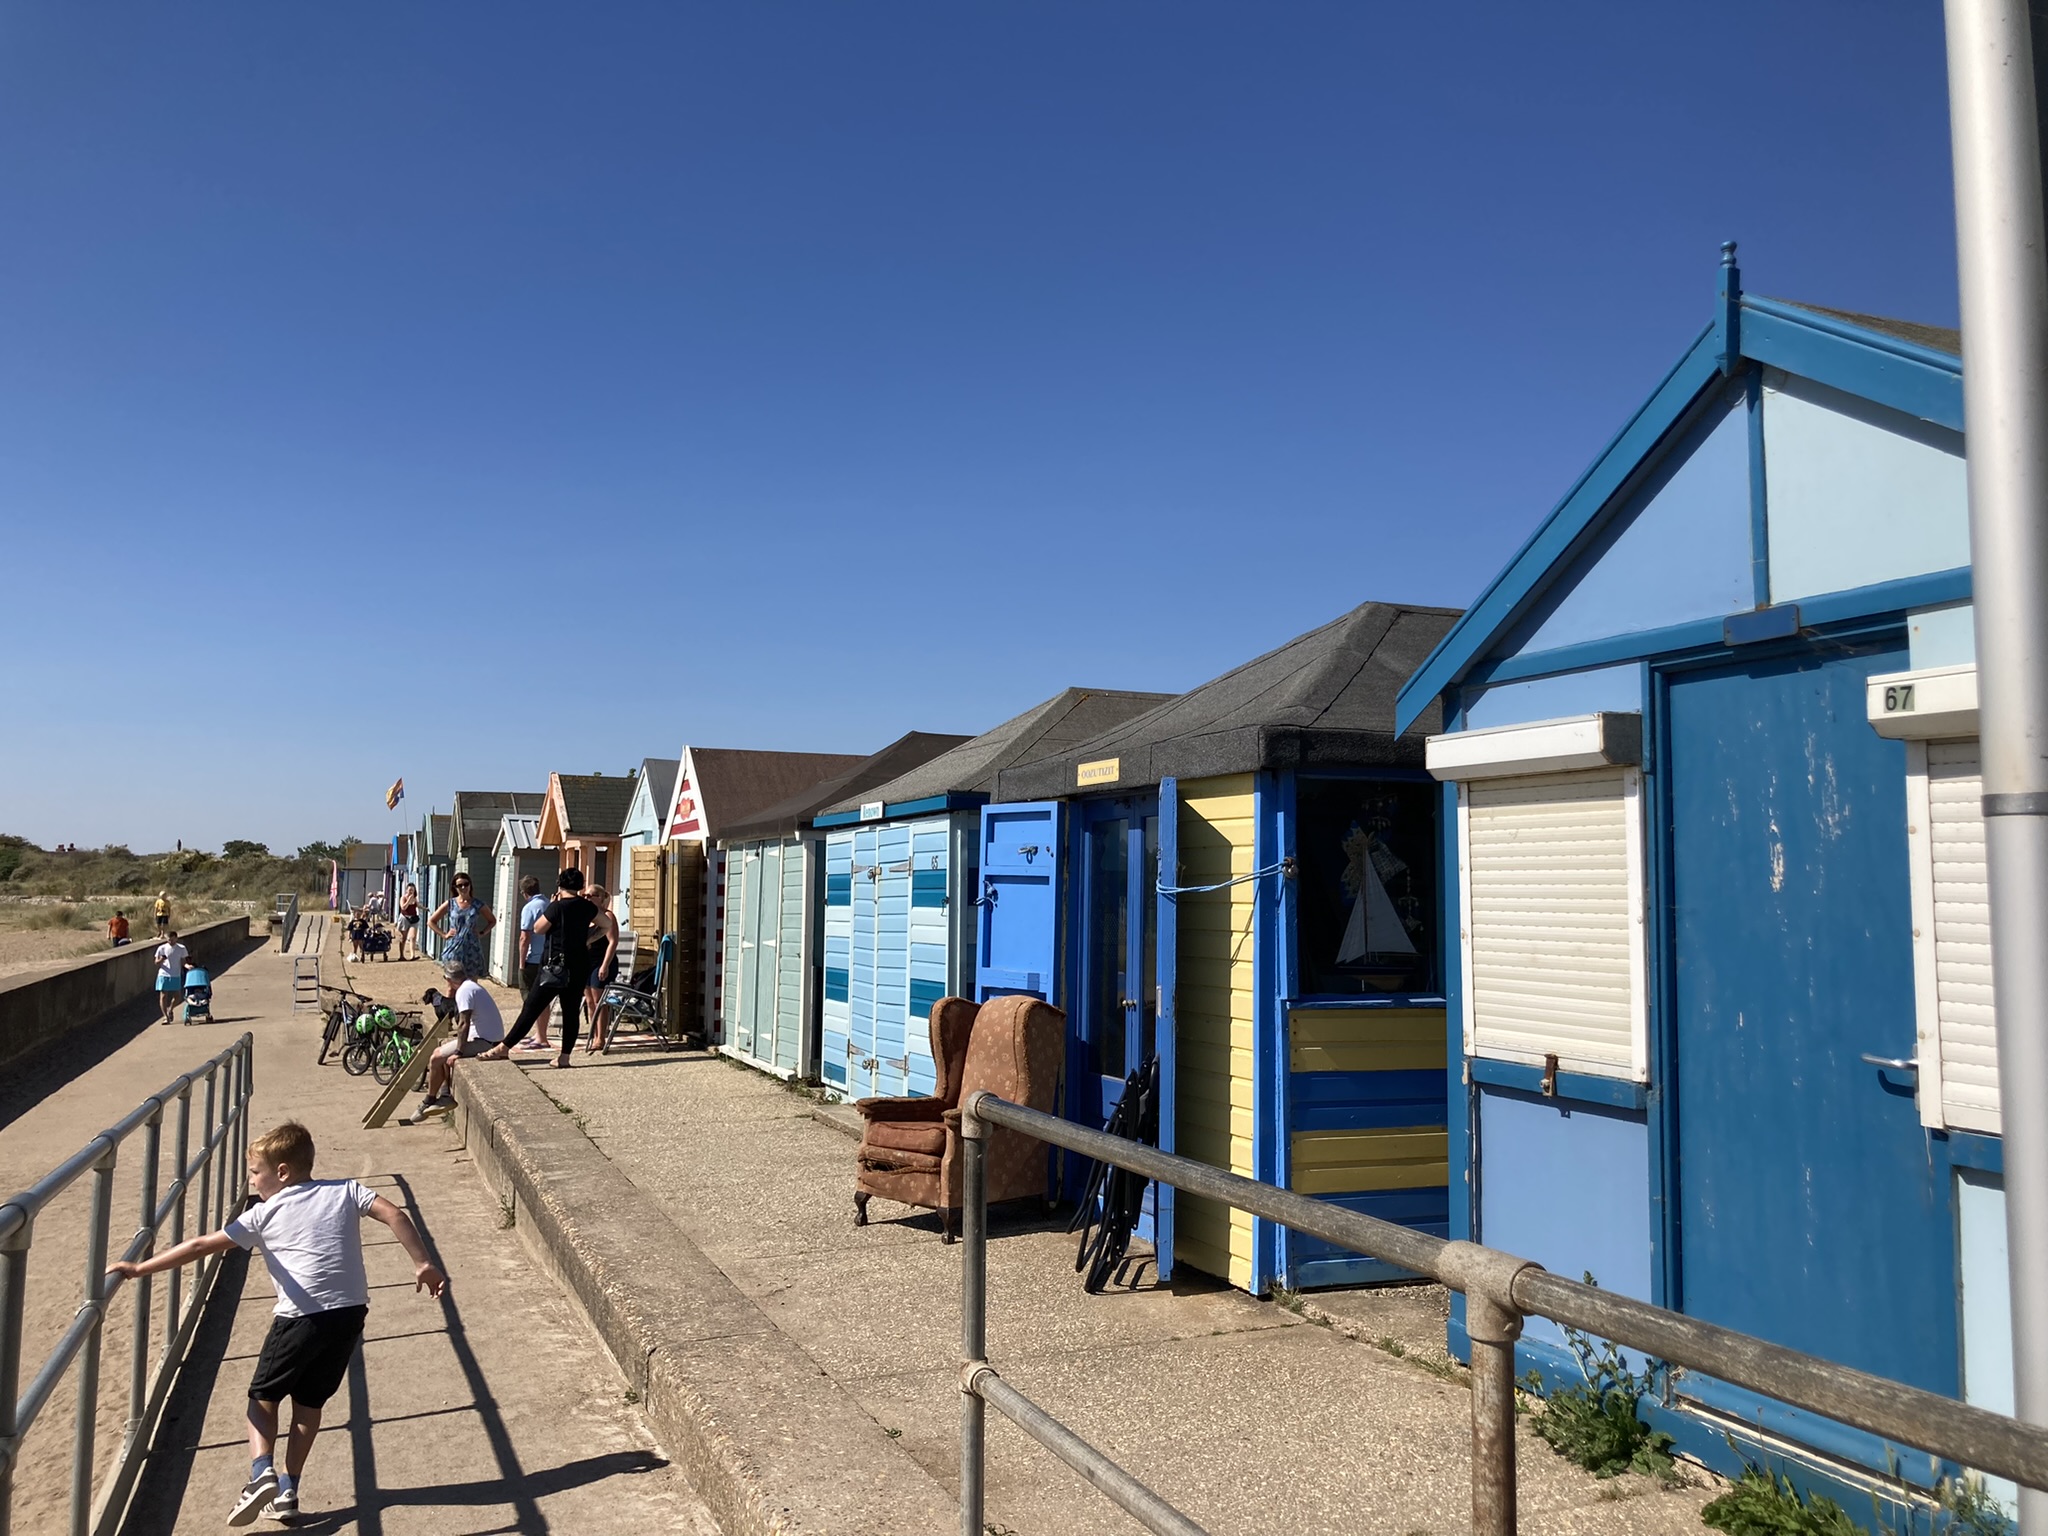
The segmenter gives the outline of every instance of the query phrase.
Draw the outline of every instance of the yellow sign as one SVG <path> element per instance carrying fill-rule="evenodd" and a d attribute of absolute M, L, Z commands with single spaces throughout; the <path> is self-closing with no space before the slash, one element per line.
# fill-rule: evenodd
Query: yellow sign
<path fill-rule="evenodd" d="M 1077 786 L 1113 783 L 1120 779 L 1120 757 L 1079 764 L 1077 771 Z"/>

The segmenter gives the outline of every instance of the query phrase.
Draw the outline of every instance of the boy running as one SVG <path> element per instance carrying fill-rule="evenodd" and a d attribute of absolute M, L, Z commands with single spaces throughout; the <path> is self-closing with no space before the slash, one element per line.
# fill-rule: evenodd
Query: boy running
<path fill-rule="evenodd" d="M 317 1181 L 312 1178 L 315 1150 L 311 1134 L 300 1124 L 286 1122 L 251 1142 L 246 1160 L 250 1187 L 261 1202 L 231 1221 L 219 1232 L 196 1237 L 141 1262 L 116 1262 L 110 1272 L 130 1278 L 175 1268 L 235 1245 L 260 1248 L 277 1294 L 275 1316 L 249 1388 L 248 1420 L 252 1475 L 227 1516 L 230 1526 L 249 1525 L 267 1507 L 273 1517 L 287 1522 L 298 1516 L 298 1483 L 320 1425 L 323 1405 L 337 1391 L 363 1332 L 369 1296 L 358 1223 L 364 1215 L 384 1223 L 415 1264 L 416 1287 L 438 1298 L 446 1285 L 409 1217 L 393 1203 L 353 1180 Z M 282 1472 L 273 1465 L 279 1405 L 288 1396 L 294 1405 Z"/>

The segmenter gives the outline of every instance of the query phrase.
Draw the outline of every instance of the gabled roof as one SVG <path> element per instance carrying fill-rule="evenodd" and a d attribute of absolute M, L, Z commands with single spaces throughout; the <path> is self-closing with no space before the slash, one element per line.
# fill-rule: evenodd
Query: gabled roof
<path fill-rule="evenodd" d="M 1704 395 L 1740 371 L 1745 360 L 1790 373 L 1960 432 L 1963 427 L 1959 333 L 1943 328 L 1743 294 L 1731 244 L 1724 247 L 1716 318 L 1500 572 L 1401 691 L 1395 724 L 1404 731 L 1484 658 L 1543 595 L 1552 578 L 1598 535 L 1627 487 L 1685 426 Z"/>
<path fill-rule="evenodd" d="M 508 814 L 501 818 L 499 834 L 493 845 L 494 856 L 508 849 L 515 851 L 531 850 L 542 847 L 539 841 L 539 817 L 531 815 L 518 815 Z"/>
<path fill-rule="evenodd" d="M 1459 616 L 1456 609 L 1370 602 L 1183 695 L 1071 747 L 1001 771 L 995 798 L 1006 801 L 1063 796 L 1075 792 L 1079 764 L 1115 758 L 1118 774 L 1105 790 L 1156 785 L 1165 776 L 1198 778 L 1278 767 L 1420 765 L 1424 751 L 1420 731 L 1398 738 L 1393 728 L 1394 702 L 1401 685 Z"/>
<path fill-rule="evenodd" d="M 673 801 L 675 781 L 680 769 L 680 759 L 663 759 L 649 758 L 642 761 L 636 789 L 644 788 L 657 820 L 666 813 Z"/>
<path fill-rule="evenodd" d="M 1000 771 L 1047 753 L 1057 753 L 1173 698 L 1170 694 L 1071 688 L 912 770 L 874 788 L 836 801 L 823 814 L 828 817 L 858 812 L 862 804 L 879 802 L 890 808 L 954 796 L 993 796 Z"/>
<path fill-rule="evenodd" d="M 459 848 L 450 851 L 489 850 L 495 839 L 500 818 L 507 812 L 536 815 L 543 811 L 546 793 L 461 791 L 456 793 L 451 814 L 459 823 Z"/>
<path fill-rule="evenodd" d="M 938 755 L 971 739 L 966 736 L 911 732 L 849 769 L 809 786 L 741 822 L 728 825 L 719 835 L 724 842 L 762 841 L 790 836 L 827 806 L 844 797 L 859 797 L 875 787 L 927 762 Z"/>
<path fill-rule="evenodd" d="M 622 775 L 581 775 L 552 773 L 547 803 L 541 814 L 542 835 L 551 847 L 568 838 L 602 838 L 619 836 L 637 784 L 634 778 Z"/>
<path fill-rule="evenodd" d="M 452 814 L 430 814 L 426 819 L 426 855 L 428 859 L 446 859 L 451 855 Z"/>
<path fill-rule="evenodd" d="M 706 840 L 715 841 L 725 836 L 725 828 L 747 819 L 831 775 L 855 768 L 864 760 L 863 755 L 764 751 L 687 747 L 686 762 L 693 778 L 692 789 Z M 675 808 L 670 809 L 670 827 L 674 826 Z M 683 791 L 680 777 L 676 792 Z"/>

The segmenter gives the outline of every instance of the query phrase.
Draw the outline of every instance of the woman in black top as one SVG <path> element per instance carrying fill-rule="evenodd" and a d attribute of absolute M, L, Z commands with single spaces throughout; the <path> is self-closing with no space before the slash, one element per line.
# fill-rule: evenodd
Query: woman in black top
<path fill-rule="evenodd" d="M 483 1053 L 481 1059 L 504 1059 L 526 1034 L 548 1006 L 559 1001 L 561 1008 L 559 1052 L 552 1064 L 557 1068 L 569 1067 L 579 1027 L 581 1006 L 595 958 L 590 947 L 591 928 L 599 912 L 582 894 L 582 871 L 571 866 L 558 876 L 557 897 L 533 923 L 533 932 L 546 938 L 546 958 L 515 1022 L 498 1045 Z"/>

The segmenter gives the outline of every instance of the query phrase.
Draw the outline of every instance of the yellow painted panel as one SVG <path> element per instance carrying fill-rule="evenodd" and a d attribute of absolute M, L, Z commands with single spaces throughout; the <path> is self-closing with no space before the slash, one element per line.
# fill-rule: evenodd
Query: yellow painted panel
<path fill-rule="evenodd" d="M 1446 1041 L 1440 1038 L 1433 1043 L 1379 1045 L 1370 1043 L 1330 1046 L 1295 1047 L 1290 1052 L 1290 1069 L 1295 1072 L 1325 1071 L 1360 1072 L 1406 1070 L 1443 1070 L 1446 1066 Z"/>
<path fill-rule="evenodd" d="M 1439 1043 L 1446 1042 L 1446 1013 L 1443 1009 L 1335 1010 L 1308 1009 L 1291 1011 L 1289 1021 L 1291 1039 L 1299 1043 L 1332 1044 L 1353 1041 L 1420 1041 L 1433 1039 Z"/>
<path fill-rule="evenodd" d="M 1310 1169 L 1296 1172 L 1292 1187 L 1296 1192 L 1307 1195 L 1345 1194 L 1400 1189 L 1447 1187 L 1448 1163 L 1423 1163 L 1419 1164 L 1395 1164 L 1363 1169 Z"/>
<path fill-rule="evenodd" d="M 1344 1131 L 1300 1131 L 1291 1138 L 1293 1164 L 1297 1169 L 1312 1166 L 1360 1166 L 1383 1162 L 1445 1161 L 1447 1157 L 1447 1131 L 1438 1128 L 1418 1127 Z"/>

